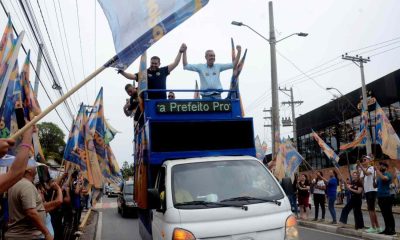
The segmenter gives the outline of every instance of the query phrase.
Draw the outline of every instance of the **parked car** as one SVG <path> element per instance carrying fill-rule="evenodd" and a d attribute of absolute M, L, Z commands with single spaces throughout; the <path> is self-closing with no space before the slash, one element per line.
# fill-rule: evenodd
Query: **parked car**
<path fill-rule="evenodd" d="M 117 188 L 111 185 L 109 185 L 105 187 L 105 192 L 108 197 L 113 197 L 118 196 L 118 195 L 120 192 Z"/>
<path fill-rule="evenodd" d="M 134 190 L 134 186 L 133 181 L 126 181 L 121 187 L 121 191 L 118 195 L 117 204 L 118 202 L 118 213 L 120 213 L 122 217 L 126 217 L 132 215 L 136 216 L 137 212 L 137 204 L 134 200 L 134 194 L 133 196 Z"/>

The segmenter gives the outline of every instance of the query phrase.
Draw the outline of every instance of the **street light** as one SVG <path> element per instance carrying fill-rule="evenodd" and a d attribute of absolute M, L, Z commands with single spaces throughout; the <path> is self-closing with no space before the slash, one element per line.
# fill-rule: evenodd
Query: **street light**
<path fill-rule="evenodd" d="M 275 37 L 274 23 L 273 14 L 272 2 L 270 0 L 269 5 L 269 19 L 270 37 L 269 39 L 265 37 L 249 26 L 241 22 L 236 21 L 232 21 L 231 24 L 237 26 L 245 26 L 265 40 L 270 44 L 271 62 L 271 81 L 272 103 L 272 113 L 271 111 L 272 119 L 272 147 L 273 145 L 272 158 L 276 157 L 278 150 L 278 144 L 274 144 L 280 142 L 280 135 L 279 112 L 278 85 L 277 74 L 276 51 L 275 47 L 276 43 L 281 41 L 294 35 L 305 37 L 309 35 L 303 32 L 295 33 L 289 35 L 277 41 Z"/>

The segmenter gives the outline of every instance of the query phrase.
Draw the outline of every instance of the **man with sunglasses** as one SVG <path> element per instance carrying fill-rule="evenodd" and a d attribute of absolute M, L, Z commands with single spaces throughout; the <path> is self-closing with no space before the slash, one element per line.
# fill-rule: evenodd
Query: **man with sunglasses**
<path fill-rule="evenodd" d="M 175 98 L 175 93 L 171 91 L 168 93 L 168 99 L 170 100 L 174 100 Z"/>
<path fill-rule="evenodd" d="M 147 71 L 148 85 L 148 90 L 166 90 L 166 79 L 169 74 L 176 68 L 180 61 L 185 46 L 182 44 L 178 53 L 173 63 L 172 63 L 167 66 L 160 68 L 160 58 L 157 56 L 153 56 L 150 61 L 150 66 Z M 167 97 L 166 92 L 148 92 L 148 99 L 166 99 Z M 117 71 L 126 78 L 132 80 L 138 81 L 138 73 L 134 74 L 127 73 L 122 70 Z"/>

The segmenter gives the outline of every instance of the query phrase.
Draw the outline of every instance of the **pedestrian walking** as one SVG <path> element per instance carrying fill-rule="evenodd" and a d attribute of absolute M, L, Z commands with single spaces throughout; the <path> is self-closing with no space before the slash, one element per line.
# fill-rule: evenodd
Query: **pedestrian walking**
<path fill-rule="evenodd" d="M 355 222 L 355 229 L 362 229 L 364 228 L 364 224 L 363 217 L 361 209 L 362 201 L 363 185 L 360 180 L 359 175 L 357 171 L 352 172 L 352 180 L 351 184 L 347 184 L 346 187 L 350 193 L 351 195 L 349 202 L 346 204 L 341 213 L 340 220 L 341 225 L 347 224 L 347 222 L 348 216 L 351 210 L 353 210 Z"/>
<path fill-rule="evenodd" d="M 378 200 L 378 204 L 381 210 L 385 225 L 385 229 L 379 233 L 381 234 L 390 235 L 396 235 L 395 228 L 395 223 L 393 214 L 392 209 L 393 202 L 390 193 L 390 185 L 392 181 L 392 175 L 388 171 L 388 164 L 384 162 L 379 162 L 379 170 L 376 166 L 375 168 L 377 176 L 377 185 L 378 189 L 377 194 Z"/>
<path fill-rule="evenodd" d="M 325 219 L 325 194 L 326 186 L 324 180 L 322 179 L 323 175 L 323 174 L 320 170 L 319 172 L 318 170 L 316 179 L 313 180 L 314 189 L 313 198 L 314 196 L 315 216 L 313 220 L 313 221 L 317 221 L 318 219 L 319 211 L 319 207 L 321 207 L 321 217 L 320 221 L 324 221 Z"/>
<path fill-rule="evenodd" d="M 329 170 L 329 180 L 326 179 L 321 176 L 321 178 L 325 181 L 326 185 L 326 190 L 328 201 L 328 208 L 330 212 L 331 216 L 333 220 L 331 223 L 332 224 L 337 224 L 336 214 L 335 205 L 336 198 L 337 194 L 337 190 L 339 185 L 338 182 L 338 178 L 337 174 L 333 169 Z"/>
<path fill-rule="evenodd" d="M 357 161 L 357 169 L 361 170 L 360 177 L 363 183 L 364 190 L 367 203 L 367 206 L 372 227 L 366 230 L 369 233 L 376 233 L 381 232 L 377 217 L 375 208 L 377 195 L 376 178 L 376 172 L 372 164 L 373 162 L 370 156 L 363 156 L 363 164 L 360 163 L 360 161 Z"/>
<path fill-rule="evenodd" d="M 310 186 L 307 175 L 303 174 L 302 174 L 297 184 L 298 194 L 298 202 L 300 210 L 300 219 L 305 220 L 309 219 L 308 218 L 307 208 L 309 207 Z"/>

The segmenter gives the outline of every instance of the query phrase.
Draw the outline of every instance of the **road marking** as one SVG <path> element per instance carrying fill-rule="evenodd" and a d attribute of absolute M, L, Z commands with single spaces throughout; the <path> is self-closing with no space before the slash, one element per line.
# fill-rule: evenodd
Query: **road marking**
<path fill-rule="evenodd" d="M 104 213 L 100 212 L 99 213 L 99 214 L 97 226 L 96 233 L 96 238 L 94 239 L 98 240 L 101 240 L 102 230 L 102 214 Z"/>
<path fill-rule="evenodd" d="M 119 207 L 117 206 L 119 205 L 115 202 L 110 202 L 112 203 L 97 203 L 95 207 L 95 209 L 111 209 Z"/>
<path fill-rule="evenodd" d="M 326 234 L 328 234 L 336 236 L 345 237 L 347 238 L 359 240 L 361 238 L 357 238 L 353 237 L 343 234 L 338 234 L 325 231 L 319 230 L 317 229 L 304 227 L 298 226 L 298 228 L 300 228 L 304 229 L 318 232 Z"/>

